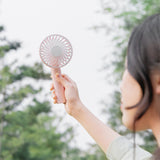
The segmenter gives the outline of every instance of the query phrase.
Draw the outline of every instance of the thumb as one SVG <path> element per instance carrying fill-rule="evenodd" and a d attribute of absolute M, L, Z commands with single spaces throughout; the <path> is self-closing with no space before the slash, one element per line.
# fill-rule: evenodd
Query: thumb
<path fill-rule="evenodd" d="M 64 78 L 58 74 L 56 76 L 57 81 L 59 81 L 65 88 L 69 82 Z"/>

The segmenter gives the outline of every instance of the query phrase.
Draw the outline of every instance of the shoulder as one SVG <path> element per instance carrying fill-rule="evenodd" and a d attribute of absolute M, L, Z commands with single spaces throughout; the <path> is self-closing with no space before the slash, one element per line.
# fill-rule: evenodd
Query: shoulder
<path fill-rule="evenodd" d="M 133 143 L 131 142 L 123 136 L 120 136 L 116 138 L 109 146 L 107 150 L 106 155 L 109 160 L 131 160 L 133 159 L 134 151 Z M 137 145 L 136 144 L 135 155 L 135 160 L 149 160 L 152 156 L 152 154 L 143 149 Z"/>

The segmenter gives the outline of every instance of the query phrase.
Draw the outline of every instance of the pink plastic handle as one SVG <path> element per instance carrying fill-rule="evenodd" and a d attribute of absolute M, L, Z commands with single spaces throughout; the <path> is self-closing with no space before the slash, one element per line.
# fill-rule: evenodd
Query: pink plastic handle
<path fill-rule="evenodd" d="M 56 77 L 56 73 L 60 74 L 58 75 L 61 76 L 61 72 L 60 68 L 54 68 L 56 69 L 51 69 L 52 74 L 53 86 L 54 84 L 55 93 L 57 97 L 57 103 L 64 103 L 65 101 L 64 87 L 63 87 L 61 83 L 57 81 L 55 75 Z"/>

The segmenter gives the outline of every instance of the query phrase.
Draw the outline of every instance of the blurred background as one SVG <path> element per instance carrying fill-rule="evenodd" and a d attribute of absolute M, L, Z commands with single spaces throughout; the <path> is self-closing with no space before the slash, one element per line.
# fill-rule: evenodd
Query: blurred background
<path fill-rule="evenodd" d="M 102 160 L 107 159 L 102 151 L 94 141 L 77 121 L 65 112 L 64 105 L 58 104 L 54 104 L 51 97 L 50 86 L 52 81 L 50 77 L 50 69 L 41 62 L 39 55 L 39 50 L 40 44 L 45 37 L 51 34 L 60 34 L 68 38 L 72 45 L 73 49 L 73 56 L 70 62 L 66 66 L 62 68 L 62 72 L 70 76 L 77 84 L 81 100 L 92 113 L 109 126 L 132 141 L 134 135 L 124 127 L 121 120 L 120 103 L 120 91 L 119 87 L 124 69 L 124 62 L 128 41 L 133 28 L 147 17 L 155 13 L 160 12 L 160 0 L 154 0 L 150 1 L 146 0 L 84 0 L 79 1 L 71 0 L 0 0 L 0 160 L 59 160 L 63 159 L 68 160 Z M 152 153 L 156 147 L 156 142 L 150 130 L 143 132 L 136 133 L 136 143 L 145 149 Z"/>

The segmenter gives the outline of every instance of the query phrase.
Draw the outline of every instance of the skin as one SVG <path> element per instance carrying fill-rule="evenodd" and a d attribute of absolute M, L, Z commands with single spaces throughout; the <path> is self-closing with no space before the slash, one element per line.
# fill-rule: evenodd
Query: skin
<path fill-rule="evenodd" d="M 71 116 L 75 118 L 86 130 L 92 137 L 105 153 L 106 153 L 107 150 L 109 145 L 111 144 L 113 140 L 120 136 L 119 134 L 110 128 L 93 115 L 84 105 L 80 99 L 76 83 L 68 76 L 64 74 L 63 73 L 61 77 L 57 74 L 56 76 L 58 81 L 62 84 L 65 89 L 65 98 L 66 100 L 64 104 L 66 112 Z M 120 89 L 121 89 L 121 96 L 123 104 L 121 109 L 122 113 L 122 119 L 123 123 L 128 129 L 133 130 L 132 125 L 133 127 L 133 121 L 136 114 L 137 108 L 135 108 L 130 110 L 126 110 L 126 106 L 131 106 L 136 104 L 141 100 L 142 96 L 142 90 L 139 84 L 138 83 L 132 76 L 128 71 L 126 66 L 126 68 L 123 74 L 122 81 Z M 156 108 L 158 108 L 160 103 L 160 73 L 152 73 L 151 78 L 151 79 L 153 85 L 154 93 L 154 97 L 152 102 L 149 108 L 145 114 L 141 117 L 141 119 L 136 122 L 136 131 L 146 130 L 147 129 L 151 129 L 157 141 L 159 146 L 160 146 L 160 115 L 157 111 Z M 55 94 L 55 91 L 53 83 L 51 86 L 52 95 L 54 103 L 57 103 L 57 98 Z M 125 62 L 125 66 L 128 63 L 126 62 Z M 101 133 L 100 135 L 98 134 Z"/>
<path fill-rule="evenodd" d="M 120 87 L 121 93 L 121 110 L 123 114 L 122 115 L 122 121 L 123 123 L 128 129 L 133 130 L 133 125 L 134 117 L 136 114 L 137 108 L 132 108 L 134 109 L 128 110 L 126 108 L 127 106 L 131 106 L 136 104 L 141 100 L 142 96 L 142 91 L 140 86 L 137 82 L 131 75 L 128 71 L 126 66 L 127 62 L 125 60 L 125 70 L 122 77 L 122 82 Z M 138 130 L 141 130 L 143 126 L 143 131 L 145 128 L 146 130 L 148 126 L 144 125 L 142 120 L 142 118 L 140 123 L 139 121 L 136 125 L 136 129 Z"/>

